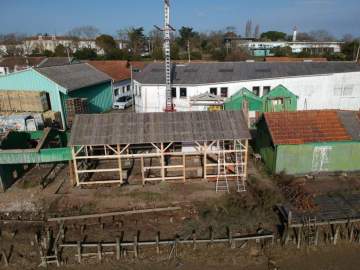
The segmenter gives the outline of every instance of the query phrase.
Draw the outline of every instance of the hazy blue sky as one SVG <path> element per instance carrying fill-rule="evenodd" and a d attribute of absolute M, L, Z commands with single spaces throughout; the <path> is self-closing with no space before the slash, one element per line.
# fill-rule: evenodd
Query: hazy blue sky
<path fill-rule="evenodd" d="M 254 24 L 259 23 L 262 31 L 274 29 L 290 33 L 295 25 L 302 31 L 308 31 L 316 29 L 325 29 L 336 35 L 341 36 L 346 33 L 351 33 L 356 36 L 360 36 L 360 0 L 172 0 L 172 24 L 178 28 L 183 25 L 192 26 L 197 30 L 204 31 L 222 29 L 227 26 L 235 26 L 241 35 L 244 31 L 246 20 L 252 19 Z M 61 34 L 76 26 L 87 25 L 93 25 L 97 27 L 103 32 L 113 34 L 119 29 L 129 26 L 144 26 L 146 30 L 150 30 L 154 24 L 162 24 L 162 0 L 18 0 L 0 0 L 0 33 L 15 32 L 33 34 L 44 32 Z"/>

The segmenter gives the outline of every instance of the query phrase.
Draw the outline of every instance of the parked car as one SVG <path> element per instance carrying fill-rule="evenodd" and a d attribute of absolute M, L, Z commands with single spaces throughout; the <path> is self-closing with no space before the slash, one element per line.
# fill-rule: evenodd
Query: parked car
<path fill-rule="evenodd" d="M 123 110 L 131 106 L 132 106 L 133 102 L 133 98 L 130 96 L 122 96 L 124 97 L 120 97 L 114 102 L 113 107 L 113 109 L 116 109 Z"/>

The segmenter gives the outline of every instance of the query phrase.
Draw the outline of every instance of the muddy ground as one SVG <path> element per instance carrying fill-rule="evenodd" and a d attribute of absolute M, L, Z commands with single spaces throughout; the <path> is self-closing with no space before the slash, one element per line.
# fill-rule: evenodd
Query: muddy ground
<path fill-rule="evenodd" d="M 154 240 L 157 232 L 161 231 L 161 237 L 172 239 L 177 235 L 185 239 L 195 230 L 199 238 L 208 238 L 210 226 L 214 232 L 214 237 L 226 237 L 228 227 L 234 235 L 254 234 L 260 226 L 277 234 L 280 221 L 272 206 L 287 201 L 278 184 L 289 179 L 282 176 L 269 176 L 264 170 L 262 164 L 250 161 L 248 187 L 248 191 L 240 194 L 235 192 L 236 188 L 234 183 L 230 184 L 231 194 L 215 193 L 215 184 L 198 180 L 185 183 L 164 183 L 141 186 L 136 183 L 121 187 L 101 187 L 90 189 L 73 188 L 70 184 L 68 166 L 59 167 L 55 180 L 49 182 L 45 188 L 40 187 L 41 175 L 48 174 L 49 167 L 38 167 L 31 170 L 20 179 L 5 193 L 0 195 L 0 212 L 2 219 L 43 219 L 48 217 L 119 211 L 157 207 L 181 206 L 182 210 L 174 212 L 156 214 L 147 214 L 119 217 L 115 220 L 89 220 L 86 229 L 81 232 L 81 224 L 68 224 L 67 241 L 85 240 L 94 242 L 105 241 L 113 241 L 115 237 L 122 235 L 125 240 L 131 241 L 136 233 L 140 231 L 140 240 Z M 279 269 L 359 269 L 360 260 L 357 255 L 360 250 L 360 245 L 341 243 L 336 246 L 321 246 L 316 249 L 304 248 L 298 251 L 293 245 L 285 249 L 277 243 L 273 246 L 267 246 L 262 249 L 257 243 L 249 243 L 246 247 L 231 249 L 226 245 L 221 246 L 205 246 L 195 251 L 190 247 L 182 247 L 179 251 L 179 257 L 168 260 L 169 248 L 164 248 L 160 257 L 152 249 L 141 251 L 139 259 L 135 261 L 131 254 L 120 262 L 106 256 L 100 266 L 97 259 L 90 259 L 86 265 L 78 265 L 71 249 L 63 253 L 68 263 L 63 269 L 204 269 L 204 265 L 209 269 L 247 269 L 251 270 L 270 269 L 268 261 L 273 261 Z M 9 253 L 11 250 L 10 269 L 36 269 L 40 261 L 38 251 L 34 243 L 34 234 L 44 229 L 42 224 L 30 224 L 24 225 L 18 222 L 2 222 L 0 226 L 1 232 L 0 247 Z M 298 178 L 289 180 L 301 182 L 309 193 L 320 194 L 335 192 L 355 192 L 360 190 L 360 181 L 358 175 L 340 175 L 311 178 Z M 56 224 L 45 224 L 56 231 Z M 4 261 L 0 261 L 1 268 Z"/>

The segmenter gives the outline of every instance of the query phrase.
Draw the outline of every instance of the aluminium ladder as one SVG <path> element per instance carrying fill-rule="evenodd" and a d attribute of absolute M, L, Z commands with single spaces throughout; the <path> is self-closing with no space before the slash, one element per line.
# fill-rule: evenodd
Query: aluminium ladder
<path fill-rule="evenodd" d="M 235 158 L 235 166 L 236 180 L 237 192 L 245 192 L 246 190 L 245 175 L 244 177 L 245 162 L 244 158 L 243 153 L 241 150 L 241 145 L 242 144 L 234 142 Z"/>
<path fill-rule="evenodd" d="M 221 141 L 218 145 L 218 171 L 216 183 L 216 192 L 223 191 L 230 193 L 229 192 L 229 186 L 227 177 L 226 158 L 226 154 L 225 150 L 224 141 Z"/>

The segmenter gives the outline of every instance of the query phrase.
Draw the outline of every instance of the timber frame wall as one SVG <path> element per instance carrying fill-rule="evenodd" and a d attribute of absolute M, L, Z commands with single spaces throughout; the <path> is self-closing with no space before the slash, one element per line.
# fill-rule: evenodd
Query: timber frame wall
<path fill-rule="evenodd" d="M 131 159 L 136 159 L 140 160 L 141 166 L 141 178 L 143 186 L 146 182 L 155 181 L 179 181 L 184 182 L 187 180 L 186 173 L 189 168 L 186 163 L 187 158 L 193 158 L 197 156 L 202 160 L 202 175 L 204 180 L 215 180 L 219 175 L 218 165 L 225 165 L 227 169 L 226 174 L 227 177 L 245 181 L 247 177 L 248 143 L 248 139 L 241 139 L 237 140 L 196 141 L 191 143 L 193 150 L 192 152 L 182 151 L 183 147 L 174 147 L 179 144 L 174 142 L 164 143 L 152 143 L 144 145 L 93 145 L 73 146 L 72 151 L 75 180 L 77 186 L 101 184 L 124 184 L 126 180 L 123 175 L 123 161 Z M 118 179 L 114 180 L 97 180 L 87 181 L 83 175 L 101 173 L 112 172 L 118 174 Z M 113 168 L 99 169 L 101 168 L 90 168 L 86 164 L 92 161 L 103 161 L 110 160 L 116 161 L 117 166 Z M 160 177 L 148 177 L 146 173 L 150 170 L 154 170 L 159 172 Z M 145 166 L 146 159 L 156 159 L 160 162 L 153 166 L 151 161 L 149 166 Z M 169 165 L 168 162 L 171 158 L 176 158 L 178 161 L 176 165 Z M 178 172 L 179 176 L 168 176 L 168 171 L 174 171 Z M 225 154 L 225 163 L 220 164 L 220 154 Z"/>

